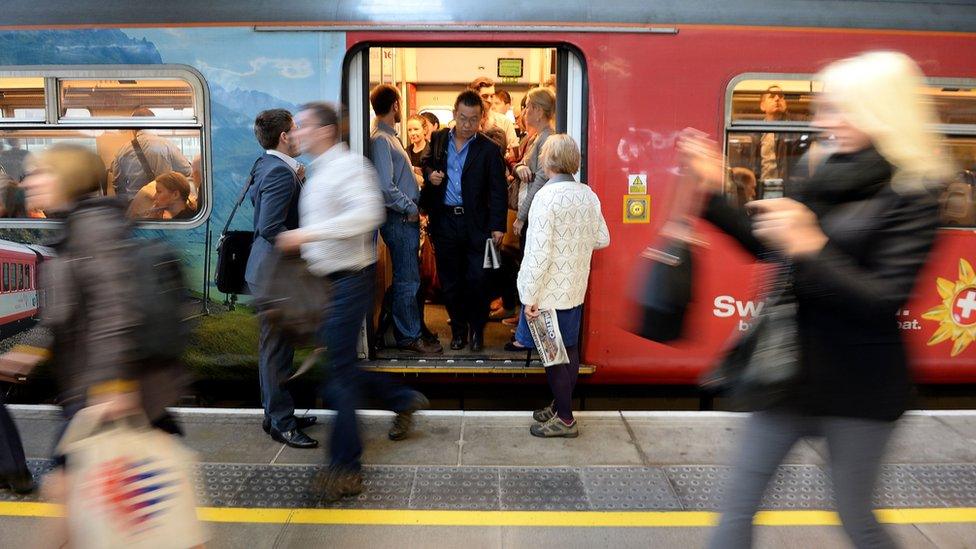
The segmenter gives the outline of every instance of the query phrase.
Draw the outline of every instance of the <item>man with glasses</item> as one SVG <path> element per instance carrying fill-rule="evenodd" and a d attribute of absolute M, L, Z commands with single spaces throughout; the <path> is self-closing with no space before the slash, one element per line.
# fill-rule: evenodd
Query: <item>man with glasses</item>
<path fill-rule="evenodd" d="M 483 350 L 483 331 L 488 318 L 490 298 L 485 283 L 484 257 L 487 239 L 492 239 L 496 247 L 500 246 L 506 229 L 507 215 L 507 189 L 504 163 L 500 148 L 478 131 L 487 113 L 486 102 L 473 90 L 466 90 L 457 97 L 454 108 L 455 127 L 434 132 L 428 151 L 420 163 L 426 180 L 421 193 L 421 206 L 429 215 L 429 228 L 436 254 L 437 269 L 451 322 L 452 333 L 451 350 L 462 350 L 470 340 L 470 350 L 477 353 Z"/>
<path fill-rule="evenodd" d="M 469 85 L 469 89 L 474 91 L 478 94 L 485 104 L 486 117 L 483 124 L 482 130 L 485 131 L 495 127 L 501 128 L 505 133 L 507 142 L 509 148 L 517 148 L 519 143 L 518 135 L 516 134 L 514 121 L 509 119 L 508 117 L 491 109 L 496 92 L 494 82 L 489 78 L 481 77 L 476 79 Z"/>

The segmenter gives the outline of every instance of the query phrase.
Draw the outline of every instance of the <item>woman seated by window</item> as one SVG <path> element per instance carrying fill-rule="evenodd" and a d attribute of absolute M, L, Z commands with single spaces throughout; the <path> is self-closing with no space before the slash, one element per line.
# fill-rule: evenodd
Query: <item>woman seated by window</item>
<path fill-rule="evenodd" d="M 179 172 L 171 171 L 159 176 L 140 190 L 130 205 L 129 216 L 134 218 L 151 219 L 171 219 L 180 220 L 192 218 L 196 213 L 196 209 L 190 197 L 191 187 L 188 179 Z"/>

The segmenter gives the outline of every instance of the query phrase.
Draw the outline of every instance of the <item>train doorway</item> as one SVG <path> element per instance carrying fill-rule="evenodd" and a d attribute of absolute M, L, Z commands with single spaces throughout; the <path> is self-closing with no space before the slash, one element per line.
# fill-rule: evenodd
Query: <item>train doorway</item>
<path fill-rule="evenodd" d="M 477 79 L 488 79 L 493 84 L 486 102 L 494 113 L 491 119 L 506 118 L 497 125 L 504 131 L 508 159 L 519 156 L 522 140 L 528 139 L 525 126 L 519 119 L 524 99 L 533 87 L 547 87 L 553 91 L 556 101 L 553 123 L 554 130 L 571 134 L 583 150 L 581 173 L 586 174 L 586 144 L 585 137 L 586 101 L 585 74 L 581 56 L 569 48 L 561 46 L 512 46 L 472 47 L 467 44 L 448 47 L 443 45 L 368 44 L 352 51 L 346 58 L 344 92 L 348 110 L 350 148 L 369 156 L 369 141 L 375 118 L 368 100 L 369 91 L 379 84 L 390 84 L 398 89 L 401 99 L 401 120 L 395 129 L 403 147 L 417 160 L 424 144 L 416 141 L 416 128 L 408 132 L 408 125 L 418 125 L 416 115 L 423 115 L 429 119 L 423 130 L 452 127 L 455 98 Z M 420 264 L 422 316 L 425 329 L 439 338 L 444 353 L 419 353 L 398 348 L 395 324 L 392 320 L 390 288 L 393 281 L 392 262 L 382 238 L 378 238 L 378 262 L 374 313 L 363 332 L 363 346 L 374 359 L 395 362 L 412 371 L 422 365 L 443 362 L 459 366 L 507 363 L 524 367 L 528 353 L 504 350 L 514 333 L 513 318 L 517 319 L 517 308 L 512 307 L 511 290 L 507 300 L 502 299 L 507 289 L 513 289 L 517 266 L 488 273 L 486 289 L 492 302 L 492 313 L 484 332 L 484 348 L 474 353 L 468 346 L 460 350 L 451 350 L 451 322 L 438 282 L 436 263 L 437 251 L 427 230 L 427 216 L 422 216 Z M 508 224 L 504 248 L 518 250 L 519 239 L 513 236 L 514 210 L 508 210 Z M 533 367 L 540 365 L 532 354 Z"/>

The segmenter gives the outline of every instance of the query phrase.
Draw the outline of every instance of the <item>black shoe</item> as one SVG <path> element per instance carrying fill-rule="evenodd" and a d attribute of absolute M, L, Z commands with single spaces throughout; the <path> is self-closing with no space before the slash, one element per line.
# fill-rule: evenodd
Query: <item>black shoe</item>
<path fill-rule="evenodd" d="M 314 425 L 317 421 L 317 416 L 296 416 L 297 428 L 300 429 L 305 429 Z M 270 418 L 265 417 L 262 424 L 262 427 L 265 433 L 270 434 L 271 428 L 271 423 Z"/>
<path fill-rule="evenodd" d="M 312 486 L 314 491 L 321 494 L 321 499 L 328 503 L 337 501 L 344 497 L 359 495 L 363 489 L 361 472 L 334 467 L 329 467 L 328 469 L 317 472 L 313 480 Z"/>
<path fill-rule="evenodd" d="M 430 344 L 421 339 L 417 339 L 409 343 L 397 346 L 399 350 L 416 353 L 422 355 L 439 354 L 443 352 L 442 346 L 437 342 Z"/>
<path fill-rule="evenodd" d="M 528 348 L 517 344 L 513 341 L 505 343 L 504 349 L 505 351 L 516 352 L 524 352 L 528 350 Z"/>
<path fill-rule="evenodd" d="M 27 494 L 33 491 L 35 487 L 34 481 L 32 475 L 28 472 L 22 475 L 17 475 L 6 477 L 0 477 L 0 489 L 7 488 L 11 489 L 14 493 L 21 494 Z"/>
<path fill-rule="evenodd" d="M 471 336 L 470 350 L 473 352 L 480 352 L 484 349 L 483 336 L 483 332 L 479 331 L 472 331 Z"/>
<path fill-rule="evenodd" d="M 412 417 L 415 412 L 419 410 L 428 408 L 430 405 L 429 400 L 421 393 L 415 391 L 410 405 L 405 409 L 397 413 L 388 434 L 390 440 L 398 441 L 405 439 L 408 435 L 412 426 Z"/>
<path fill-rule="evenodd" d="M 463 335 L 455 334 L 452 339 L 450 346 L 451 350 L 461 350 L 465 347 L 467 342 L 465 337 Z"/>
<path fill-rule="evenodd" d="M 282 432 L 275 429 L 271 429 L 271 438 L 290 447 L 301 449 L 308 449 L 318 447 L 318 442 L 307 435 L 299 429 L 297 429 Z"/>

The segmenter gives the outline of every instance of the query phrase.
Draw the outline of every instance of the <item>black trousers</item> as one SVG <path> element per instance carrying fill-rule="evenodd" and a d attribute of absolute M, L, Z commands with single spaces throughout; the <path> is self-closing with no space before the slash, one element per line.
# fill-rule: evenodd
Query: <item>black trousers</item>
<path fill-rule="evenodd" d="M 444 301 L 451 319 L 452 333 L 465 335 L 469 329 L 473 332 L 482 332 L 487 322 L 490 302 L 484 267 L 484 252 L 488 235 L 480 235 L 471 227 L 471 223 L 466 214 L 454 214 L 452 210 L 447 209 L 431 220 L 430 232 L 434 247 L 439 280 L 441 284 Z"/>
<path fill-rule="evenodd" d="M 0 401 L 0 477 L 6 477 L 23 476 L 29 473 L 21 440 L 17 428 L 2 401 Z"/>

